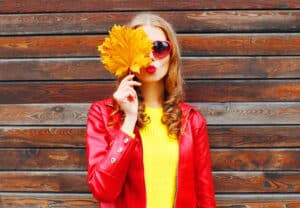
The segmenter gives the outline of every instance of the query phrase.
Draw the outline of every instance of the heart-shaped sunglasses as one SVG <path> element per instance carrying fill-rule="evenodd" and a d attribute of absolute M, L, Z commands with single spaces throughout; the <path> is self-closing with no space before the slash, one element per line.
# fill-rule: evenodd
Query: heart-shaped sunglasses
<path fill-rule="evenodd" d="M 172 46 L 171 42 L 166 40 L 164 41 L 163 41 L 158 40 L 153 42 L 152 52 L 154 57 L 158 59 L 162 59 L 169 55 L 172 50 Z"/>

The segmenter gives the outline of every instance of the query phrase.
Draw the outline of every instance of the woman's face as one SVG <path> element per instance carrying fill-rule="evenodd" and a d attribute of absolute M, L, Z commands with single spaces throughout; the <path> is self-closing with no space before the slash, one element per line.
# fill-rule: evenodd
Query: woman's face
<path fill-rule="evenodd" d="M 167 56 L 162 59 L 155 58 L 151 52 L 149 57 L 153 60 L 147 68 L 142 68 L 139 73 L 136 74 L 136 77 L 142 82 L 155 82 L 160 81 L 164 78 L 168 71 L 169 63 L 170 59 L 170 55 Z M 157 40 L 158 40 L 162 41 L 167 40 L 165 33 L 160 28 L 146 25 L 147 26 L 143 26 L 140 28 L 143 28 L 149 39 L 153 42 Z"/>

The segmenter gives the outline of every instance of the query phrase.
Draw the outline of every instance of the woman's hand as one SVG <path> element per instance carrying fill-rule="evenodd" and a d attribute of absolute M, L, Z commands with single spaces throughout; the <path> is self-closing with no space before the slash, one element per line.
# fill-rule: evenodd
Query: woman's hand
<path fill-rule="evenodd" d="M 124 120 L 125 129 L 123 128 L 121 129 L 132 132 L 136 122 L 138 113 L 138 101 L 137 94 L 134 88 L 134 86 L 140 86 L 141 84 L 142 83 L 133 80 L 133 79 L 135 75 L 127 75 L 121 82 L 119 86 L 113 95 L 114 98 L 118 103 L 120 107 L 123 111 L 125 114 L 125 122 Z"/>

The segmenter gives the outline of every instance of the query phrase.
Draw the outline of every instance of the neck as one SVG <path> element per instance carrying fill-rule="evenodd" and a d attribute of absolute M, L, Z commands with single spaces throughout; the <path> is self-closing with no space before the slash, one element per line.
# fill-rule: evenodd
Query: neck
<path fill-rule="evenodd" d="M 159 108 L 163 106 L 164 90 L 164 84 L 162 79 L 161 81 L 157 82 L 150 82 L 144 83 L 140 86 L 142 97 L 143 95 L 145 105 L 150 107 Z"/>

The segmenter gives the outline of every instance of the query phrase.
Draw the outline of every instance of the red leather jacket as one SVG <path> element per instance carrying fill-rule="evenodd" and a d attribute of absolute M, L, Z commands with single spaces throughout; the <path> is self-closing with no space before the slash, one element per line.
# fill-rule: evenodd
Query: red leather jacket
<path fill-rule="evenodd" d="M 121 122 L 113 127 L 107 127 L 109 116 L 113 111 L 111 98 L 106 100 L 98 101 L 93 103 L 90 108 L 87 121 L 86 143 L 88 166 L 88 183 L 94 197 L 100 201 L 99 207 L 104 208 L 146 208 L 146 199 L 144 175 L 142 145 L 140 136 L 137 127 L 134 132 L 137 138 L 132 138 L 120 130 Z M 181 121 L 184 130 L 183 134 L 179 136 L 179 160 L 177 178 L 177 187 L 175 203 L 175 208 L 216 208 L 215 201 L 209 146 L 205 119 L 190 105 L 182 103 L 181 107 L 183 114 Z M 116 115 L 115 119 L 119 119 L 121 115 Z"/>

